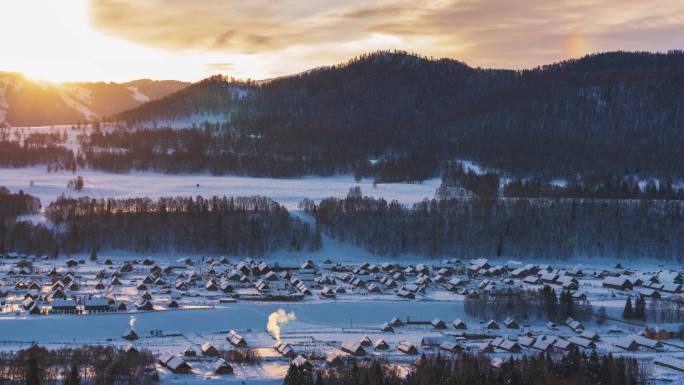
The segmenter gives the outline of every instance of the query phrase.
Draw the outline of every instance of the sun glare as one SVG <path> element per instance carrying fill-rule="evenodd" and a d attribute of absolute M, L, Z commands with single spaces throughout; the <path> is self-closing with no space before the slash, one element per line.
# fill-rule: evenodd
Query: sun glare
<path fill-rule="evenodd" d="M 20 72 L 31 78 L 48 81 L 96 81 L 101 80 L 122 81 L 145 77 L 182 79 L 195 80 L 202 77 L 206 71 L 199 55 L 182 55 L 135 44 L 101 34 L 90 25 L 88 15 L 88 3 L 84 0 L 24 0 L 0 2 L 0 12 L 3 16 L 3 21 L 0 25 L 0 35 L 14 37 L 3 40 L 3 53 L 0 57 L 0 68 L 4 71 Z"/>

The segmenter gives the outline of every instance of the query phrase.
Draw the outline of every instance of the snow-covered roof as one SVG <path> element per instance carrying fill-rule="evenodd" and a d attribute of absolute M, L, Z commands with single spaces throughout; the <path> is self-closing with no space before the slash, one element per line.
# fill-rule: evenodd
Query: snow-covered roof
<path fill-rule="evenodd" d="M 654 363 L 658 365 L 684 372 L 684 360 L 669 356 L 659 356 L 654 359 Z"/>

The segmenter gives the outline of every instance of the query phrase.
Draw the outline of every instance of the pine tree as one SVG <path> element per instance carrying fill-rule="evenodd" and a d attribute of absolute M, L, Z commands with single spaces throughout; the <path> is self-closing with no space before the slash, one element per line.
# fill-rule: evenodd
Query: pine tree
<path fill-rule="evenodd" d="M 29 356 L 27 362 L 26 374 L 26 378 L 25 385 L 40 385 L 41 381 L 40 370 L 38 360 L 34 353 L 29 353 Z"/>
<path fill-rule="evenodd" d="M 631 296 L 629 296 L 625 304 L 625 306 L 623 312 L 623 319 L 632 319 L 634 318 L 634 314 Z"/>
<path fill-rule="evenodd" d="M 574 301 L 571 293 L 567 289 L 561 293 L 560 300 L 561 318 L 573 317 Z"/>
<path fill-rule="evenodd" d="M 499 233 L 496 255 L 497 257 L 501 257 L 503 254 L 503 234 L 501 233 Z"/>
<path fill-rule="evenodd" d="M 71 369 L 69 373 L 65 375 L 64 385 L 80 385 L 81 381 L 79 369 L 78 365 L 75 362 L 71 367 Z"/>
<path fill-rule="evenodd" d="M 646 319 L 645 300 L 644 296 L 638 295 L 635 304 L 634 314 L 634 318 L 642 321 Z"/>
<path fill-rule="evenodd" d="M 285 377 L 283 381 L 283 385 L 304 385 L 304 377 L 302 374 L 300 369 L 296 365 L 291 364 L 288 369 Z"/>
<path fill-rule="evenodd" d="M 543 295 L 547 312 L 547 317 L 551 320 L 555 320 L 558 314 L 558 299 L 554 289 L 547 285 L 545 285 L 543 289 Z"/>

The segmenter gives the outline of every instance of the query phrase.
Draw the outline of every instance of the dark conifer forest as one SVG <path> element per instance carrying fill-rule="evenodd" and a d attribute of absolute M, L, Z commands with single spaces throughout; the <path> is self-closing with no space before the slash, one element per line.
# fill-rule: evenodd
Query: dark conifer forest
<path fill-rule="evenodd" d="M 14 352 L 8 351 L 0 353 L 0 382 L 4 384 L 25 384 L 29 385 L 52 384 L 77 385 L 82 384 L 108 384 L 123 383 L 145 385 L 150 385 L 158 383 L 158 375 L 154 369 L 155 359 L 150 351 L 131 349 L 126 350 L 110 346 L 101 346 L 95 345 L 76 348 L 62 348 L 51 350 L 36 345 L 32 347 Z"/>
<path fill-rule="evenodd" d="M 41 203 L 39 199 L 23 192 L 13 193 L 4 187 L 0 186 L 0 220 L 7 218 L 16 217 L 22 215 L 33 214 L 37 213 L 41 206 Z"/>
<path fill-rule="evenodd" d="M 455 60 L 427 58 L 402 52 L 379 52 L 361 56 L 346 63 L 260 83 L 237 81 L 220 77 L 212 77 L 176 93 L 117 115 L 116 119 L 133 127 L 142 122 L 157 122 L 162 128 L 165 121 L 201 115 L 224 115 L 224 123 L 208 125 L 208 129 L 218 132 L 229 160 L 210 162 L 204 169 L 222 170 L 250 174 L 285 175 L 311 174 L 351 171 L 361 175 L 373 175 L 382 181 L 416 181 L 438 174 L 441 162 L 457 158 L 469 159 L 515 176 L 574 177 L 578 175 L 638 175 L 681 178 L 683 159 L 682 101 L 684 96 L 684 52 L 674 51 L 665 54 L 616 52 L 597 54 L 522 71 L 473 68 Z M 150 143 L 147 147 L 149 164 L 137 159 L 134 167 L 166 167 L 152 162 L 163 152 Z M 273 169 L 253 170 L 249 162 L 235 163 L 241 157 L 271 162 Z M 125 138 L 123 148 L 134 147 L 136 136 Z M 188 157 L 188 169 L 197 158 Z M 188 145 L 194 141 L 188 139 L 177 143 Z M 374 166 L 369 163 L 370 158 L 379 160 Z"/>
<path fill-rule="evenodd" d="M 429 58 L 409 53 L 380 51 L 355 58 L 345 63 L 261 82 L 241 81 L 220 76 L 210 77 L 177 92 L 108 118 L 118 126 L 114 131 L 97 129 L 81 138 L 82 150 L 76 153 L 59 147 L 57 140 L 24 141 L 21 145 L 0 135 L 0 165 L 14 167 L 51 163 L 51 169 L 73 169 L 86 166 L 108 171 L 151 170 L 168 173 L 207 173 L 283 177 L 352 173 L 360 177 L 372 177 L 379 182 L 417 182 L 441 174 L 453 159 L 469 159 L 515 179 L 590 178 L 618 181 L 634 176 L 678 181 L 684 173 L 682 106 L 684 95 L 684 53 L 678 50 L 667 53 L 619 52 L 601 53 L 526 70 L 498 70 L 475 68 L 454 60 Z M 176 129 L 178 122 L 186 122 L 183 130 Z"/>
<path fill-rule="evenodd" d="M 286 209 L 269 199 L 261 197 L 230 197 L 193 198 L 177 197 L 161 198 L 155 201 L 148 198 L 114 199 L 68 198 L 62 197 L 46 206 L 45 215 L 51 221 L 51 226 L 22 221 L 10 217 L 3 219 L 0 235 L 0 251 L 15 251 L 55 257 L 63 253 L 89 252 L 103 249 L 124 250 L 139 252 L 172 251 L 185 252 L 203 252 L 254 256 L 277 250 L 288 250 L 297 251 L 320 247 L 320 236 L 299 220 L 290 216 Z"/>
<path fill-rule="evenodd" d="M 504 256 L 510 258 L 564 259 L 586 256 L 626 259 L 650 257 L 667 260 L 680 260 L 684 252 L 684 205 L 682 201 L 670 200 L 569 199 L 503 198 L 458 197 L 428 200 L 409 206 L 393 201 L 364 197 L 360 189 L 354 188 L 345 199 L 331 198 L 325 199 L 318 204 L 308 201 L 302 202 L 301 207 L 316 218 L 317 225 L 323 232 L 340 241 L 347 241 L 381 255 L 411 254 L 437 256 L 453 255 L 460 257 Z"/>
<path fill-rule="evenodd" d="M 380 361 L 364 361 L 350 360 L 338 368 L 309 370 L 291 365 L 284 380 L 284 385 L 358 385 L 362 384 L 375 385 L 472 385 L 496 385 L 505 384 L 514 385 L 575 384 L 598 385 L 638 385 L 647 383 L 645 371 L 633 357 L 615 357 L 609 354 L 599 354 L 594 351 L 589 354 L 580 352 L 577 347 L 572 347 L 568 353 L 560 358 L 553 359 L 550 354 L 525 355 L 520 358 L 508 358 L 498 365 L 493 365 L 493 361 L 484 354 L 462 353 L 447 356 L 435 355 L 423 355 L 415 363 L 415 369 L 405 378 L 400 375 L 396 366 Z"/>

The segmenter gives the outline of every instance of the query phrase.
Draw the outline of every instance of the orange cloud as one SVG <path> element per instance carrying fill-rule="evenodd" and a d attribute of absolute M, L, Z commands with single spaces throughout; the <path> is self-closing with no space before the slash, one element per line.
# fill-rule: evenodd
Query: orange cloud
<path fill-rule="evenodd" d="M 620 50 L 641 50 L 662 51 L 684 47 L 684 1 L 654 0 L 646 2 L 625 2 L 621 0 L 575 0 L 571 1 L 525 0 L 425 0 L 340 0 L 318 1 L 284 0 L 39 0 L 5 0 L 0 3 L 0 13 L 6 16 L 0 27 L 0 33 L 13 37 L 6 55 L 0 55 L 0 68 L 21 71 L 26 67 L 39 76 L 76 80 L 81 76 L 108 80 L 147 76 L 196 80 L 219 70 L 235 77 L 265 78 L 299 72 L 314 67 L 339 63 L 361 53 L 382 49 L 402 49 L 430 56 L 455 58 L 474 66 L 508 68 L 527 68 L 597 51 Z M 41 58 L 49 56 L 53 65 L 45 66 Z M 25 20 L 33 20 L 29 29 L 25 28 Z M 56 9 L 46 9 L 47 2 Z"/>
<path fill-rule="evenodd" d="M 91 16 L 95 25 L 108 33 L 137 42 L 177 50 L 201 50 L 238 54 L 257 55 L 277 52 L 285 60 L 323 59 L 305 66 L 318 65 L 347 59 L 351 55 L 378 48 L 401 48 L 429 55 L 454 57 L 475 65 L 502 67 L 529 67 L 587 53 L 586 41 L 590 39 L 598 50 L 639 49 L 663 50 L 680 47 L 684 33 L 684 3 L 676 1 L 626 2 L 619 0 L 591 0 L 550 2 L 546 0 L 435 0 L 418 3 L 406 0 L 344 1 L 306 2 L 295 0 L 253 0 L 249 2 L 209 0 L 184 1 L 178 0 L 93 0 Z M 631 37 L 642 28 L 649 29 L 650 38 L 636 45 Z M 386 36 L 376 47 L 372 45 L 376 36 Z"/>

